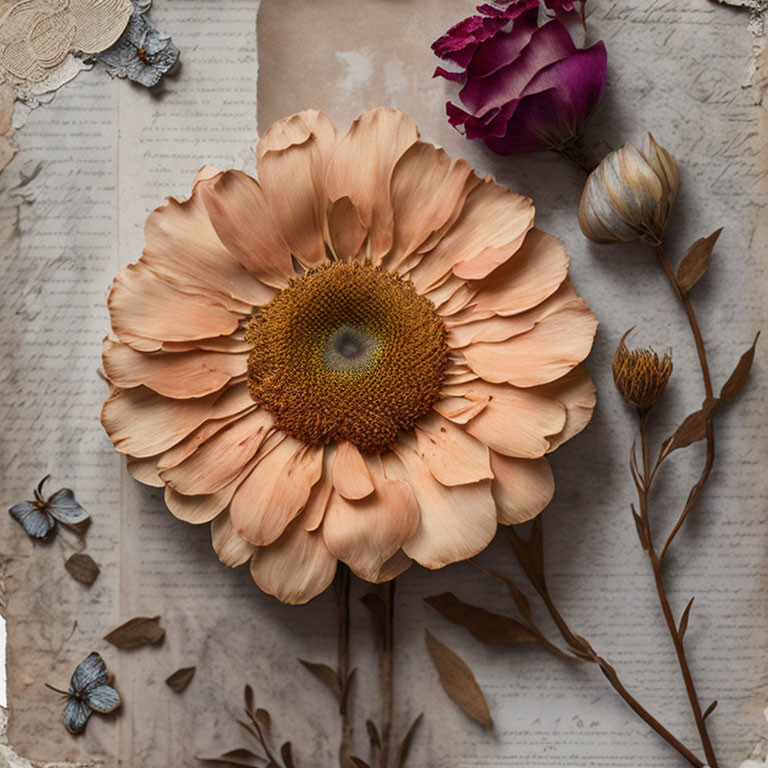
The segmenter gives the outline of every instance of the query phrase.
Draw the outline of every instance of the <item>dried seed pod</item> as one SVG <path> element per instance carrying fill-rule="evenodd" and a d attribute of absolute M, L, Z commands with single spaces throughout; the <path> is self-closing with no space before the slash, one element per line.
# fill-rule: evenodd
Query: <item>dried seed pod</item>
<path fill-rule="evenodd" d="M 670 213 L 678 193 L 680 180 L 677 165 L 672 154 L 657 144 L 649 132 L 642 152 L 630 143 L 607 155 L 590 175 L 583 191 L 578 214 L 582 230 L 588 238 L 600 243 L 627 242 L 639 239 L 654 247 L 661 243 Z"/>
<path fill-rule="evenodd" d="M 672 372 L 673 366 L 670 351 L 666 352 L 661 359 L 653 349 L 643 348 L 629 351 L 624 341 L 629 331 L 622 338 L 612 361 L 612 367 L 615 386 L 626 402 L 635 407 L 640 415 L 648 412 L 659 400 L 663 393 Z"/>

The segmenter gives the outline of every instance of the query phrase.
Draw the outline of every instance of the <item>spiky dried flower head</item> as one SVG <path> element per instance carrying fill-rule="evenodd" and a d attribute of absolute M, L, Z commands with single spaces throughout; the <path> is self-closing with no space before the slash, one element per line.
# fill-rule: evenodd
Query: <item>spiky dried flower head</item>
<path fill-rule="evenodd" d="M 439 394 L 448 355 L 445 328 L 432 303 L 414 290 L 413 284 L 396 274 L 364 264 L 336 262 L 308 272 L 294 280 L 251 320 L 245 338 L 254 345 L 248 362 L 248 385 L 253 400 L 273 414 L 276 427 L 309 444 L 348 440 L 364 452 L 379 453 L 391 447 L 401 429 L 410 429 L 433 405 Z"/>
<path fill-rule="evenodd" d="M 656 143 L 649 132 L 642 151 L 630 143 L 608 154 L 590 175 L 584 188 L 578 213 L 582 231 L 589 239 L 602 243 L 627 242 L 639 239 L 654 247 L 661 243 L 670 213 L 678 193 L 680 180 L 677 165 L 673 155 Z"/>
<path fill-rule="evenodd" d="M 641 348 L 630 351 L 625 344 L 625 340 L 630 331 L 626 332 L 622 338 L 612 361 L 612 367 L 615 386 L 625 401 L 637 409 L 639 413 L 646 413 L 658 402 L 664 391 L 673 369 L 671 355 L 668 350 L 661 359 L 651 348 Z"/>

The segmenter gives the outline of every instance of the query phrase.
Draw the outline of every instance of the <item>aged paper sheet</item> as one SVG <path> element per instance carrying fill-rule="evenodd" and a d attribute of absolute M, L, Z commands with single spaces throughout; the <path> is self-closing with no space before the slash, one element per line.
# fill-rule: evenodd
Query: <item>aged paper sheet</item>
<path fill-rule="evenodd" d="M 182 69 L 155 95 L 98 71 L 81 73 L 18 132 L 20 151 L 0 178 L 3 376 L 0 486 L 6 507 L 23 498 L 50 471 L 50 490 L 70 485 L 93 517 L 86 548 L 103 570 L 90 589 L 72 581 L 64 569 L 71 538 L 35 546 L 6 515 L 0 515 L 0 560 L 7 560 L 9 740 L 20 753 L 38 760 L 165 768 L 246 744 L 236 723 L 244 681 L 251 683 L 282 739 L 292 739 L 298 765 L 333 765 L 337 727 L 334 700 L 296 663 L 296 657 L 334 663 L 335 608 L 330 593 L 301 608 L 285 607 L 257 590 L 246 571 L 221 567 L 210 546 L 209 529 L 182 524 L 165 511 L 161 494 L 132 480 L 97 421 L 106 386 L 98 377 L 101 340 L 107 330 L 106 293 L 114 272 L 140 256 L 145 216 L 168 195 L 187 195 L 195 171 L 205 163 L 254 171 L 251 147 L 259 131 L 283 115 L 312 106 L 326 110 L 340 130 L 362 110 L 379 105 L 402 107 L 414 117 L 424 137 L 535 199 L 538 226 L 563 238 L 571 254 L 573 280 L 602 322 L 589 364 L 600 393 L 595 419 L 585 433 L 554 454 L 557 494 L 545 517 L 551 587 L 572 624 L 612 661 L 629 687 L 686 743 L 697 743 L 683 688 L 628 509 L 634 493 L 625 463 L 634 423 L 612 389 L 609 361 L 621 334 L 634 324 L 636 342 L 674 348 L 675 372 L 657 433 L 663 438 L 702 398 L 689 330 L 651 254 L 640 248 L 605 249 L 585 242 L 574 216 L 584 177 L 557 156 L 502 160 L 458 136 L 444 119 L 445 84 L 434 80 L 430 42 L 473 7 L 461 0 L 265 0 L 156 0 L 152 16 L 182 50 Z M 609 89 L 587 136 L 600 154 L 651 129 L 682 166 L 683 187 L 670 230 L 670 252 L 679 256 L 691 241 L 725 224 L 711 270 L 695 294 L 716 384 L 721 384 L 766 317 L 766 125 L 756 86 L 746 87 L 753 44 L 745 11 L 698 0 L 664 3 L 590 1 L 590 39 L 605 39 L 609 50 Z M 620 702 L 595 669 L 565 664 L 533 646 L 509 650 L 482 646 L 424 605 L 422 597 L 448 590 L 498 611 L 509 605 L 506 594 L 465 565 L 432 573 L 413 568 L 399 580 L 397 603 L 397 727 L 401 732 L 421 710 L 426 717 L 413 746 L 412 766 L 511 766 L 669 766 L 678 758 Z M 768 521 L 765 515 L 765 366 L 759 353 L 752 381 L 738 404 L 718 417 L 718 469 L 668 564 L 670 595 L 677 613 L 697 594 L 686 639 L 702 700 L 720 699 L 711 727 L 725 767 L 739 765 L 768 734 L 762 711 L 768 704 L 768 603 Z M 83 737 L 72 739 L 59 723 L 63 703 L 42 684 L 65 687 L 76 664 L 93 649 L 103 653 L 125 702 L 117 718 L 94 718 Z M 495 716 L 494 736 L 471 723 L 445 698 L 423 647 L 425 626 L 471 663 Z M 356 604 L 353 613 L 358 723 L 375 713 L 375 677 L 366 612 Z M 168 633 L 162 645 L 119 652 L 100 638 L 134 615 L 160 615 Z M 658 511 L 662 529 L 671 523 L 704 456 L 695 447 L 670 462 L 662 490 L 675 505 Z M 186 693 L 176 696 L 163 682 L 172 671 L 192 664 L 199 669 Z M 481 561 L 512 573 L 511 554 L 499 540 Z"/>

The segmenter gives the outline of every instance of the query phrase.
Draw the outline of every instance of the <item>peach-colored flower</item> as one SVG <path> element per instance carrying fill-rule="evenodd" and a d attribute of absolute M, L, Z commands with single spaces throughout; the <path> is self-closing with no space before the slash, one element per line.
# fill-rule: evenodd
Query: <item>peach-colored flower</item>
<path fill-rule="evenodd" d="M 415 561 L 432 569 L 476 555 L 490 543 L 498 524 L 518 524 L 538 514 L 553 496 L 553 477 L 545 455 L 587 425 L 595 403 L 594 387 L 582 362 L 591 348 L 597 320 L 567 279 L 569 258 L 560 240 L 533 227 L 532 201 L 474 173 L 468 164 L 419 139 L 415 124 L 403 112 L 380 109 L 361 114 L 340 139 L 325 114 L 310 110 L 278 121 L 257 143 L 258 182 L 240 171 L 201 170 L 187 201 L 170 200 L 148 217 L 143 256 L 116 276 L 109 298 L 112 332 L 104 343 L 104 369 L 114 389 L 103 407 L 102 423 L 136 479 L 165 489 L 165 501 L 175 516 L 191 523 L 211 522 L 213 545 L 223 563 L 233 567 L 248 561 L 256 584 L 285 602 L 305 602 L 329 586 L 340 559 L 362 578 L 374 582 L 392 579 Z"/>

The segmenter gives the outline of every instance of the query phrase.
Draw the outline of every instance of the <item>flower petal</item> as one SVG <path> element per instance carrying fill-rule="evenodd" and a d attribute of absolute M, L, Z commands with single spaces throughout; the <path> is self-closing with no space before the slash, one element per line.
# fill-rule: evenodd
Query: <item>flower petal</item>
<path fill-rule="evenodd" d="M 257 460 L 253 458 L 228 485 L 213 493 L 197 495 L 185 495 L 176 491 L 168 484 L 165 489 L 164 500 L 169 510 L 176 518 L 188 523 L 197 525 L 209 522 L 215 518 L 227 507 L 238 487 L 249 474 Z"/>
<path fill-rule="evenodd" d="M 142 483 L 153 487 L 162 488 L 165 484 L 158 472 L 157 462 L 161 456 L 155 455 L 143 458 L 138 458 L 130 456 L 126 456 L 126 468 L 133 478 Z"/>
<path fill-rule="evenodd" d="M 506 525 L 522 523 L 538 515 L 550 502 L 554 493 L 554 477 L 547 458 L 540 458 L 532 460 L 508 457 L 491 450 L 491 464 L 495 477 L 492 486 L 493 495 L 497 505 L 499 522 Z"/>
<path fill-rule="evenodd" d="M 127 266 L 115 277 L 108 299 L 112 329 L 119 339 L 138 349 L 158 349 L 161 341 L 185 341 L 220 336 L 227 336 L 237 329 L 242 315 L 233 312 L 207 296 L 181 292 L 141 262 Z M 133 343 L 136 337 L 147 340 L 155 340 L 159 343 L 145 345 Z"/>
<path fill-rule="evenodd" d="M 418 139 L 418 131 L 412 120 L 402 111 L 381 108 L 362 113 L 353 123 L 339 142 L 329 165 L 326 180 L 326 189 L 331 202 L 343 197 L 349 197 L 359 212 L 362 221 L 369 231 L 369 258 L 376 265 L 392 245 L 393 214 L 390 193 L 390 182 L 395 165 L 404 152 Z"/>
<path fill-rule="evenodd" d="M 124 390 L 116 389 L 105 402 L 102 409 L 101 422 L 118 452 L 141 458 L 161 453 L 179 442 L 208 419 L 222 418 L 238 412 L 252 404 L 247 385 L 242 382 L 222 392 L 187 400 L 174 400 L 163 397 L 143 386 Z"/>
<path fill-rule="evenodd" d="M 472 171 L 472 166 L 461 158 L 452 165 L 451 159 L 444 150 L 423 142 L 417 142 L 406 150 L 397 162 L 392 173 L 391 192 L 394 226 L 392 251 L 385 257 L 384 264 L 388 270 L 395 270 L 406 257 L 413 252 L 433 233 L 443 226 L 463 196 L 465 184 Z"/>
<path fill-rule="evenodd" d="M 228 299 L 234 299 L 252 306 L 266 304 L 274 294 L 274 290 L 263 284 L 244 268 L 226 249 L 219 238 L 210 220 L 197 182 L 206 180 L 209 176 L 199 173 L 190 198 L 184 202 L 169 198 L 165 205 L 151 213 L 145 225 L 145 245 L 141 261 L 177 289 L 187 293 L 200 294 L 217 300 L 229 308 L 237 310 L 237 303 L 230 307 Z"/>
<path fill-rule="evenodd" d="M 581 300 L 572 285 L 570 279 L 566 278 L 561 285 L 551 296 L 527 311 L 508 314 L 503 309 L 499 309 L 497 314 L 491 314 L 491 310 L 482 310 L 472 307 L 444 320 L 448 330 L 446 341 L 454 349 L 462 348 L 474 343 L 502 341 L 531 330 L 543 319 Z"/>
<path fill-rule="evenodd" d="M 231 568 L 241 565 L 249 560 L 255 551 L 255 547 L 240 537 L 231 524 L 229 511 L 224 511 L 211 522 L 211 529 L 212 545 L 220 561 Z"/>
<path fill-rule="evenodd" d="M 469 485 L 446 487 L 436 480 L 426 464 L 411 447 L 402 441 L 395 448 L 396 455 L 384 454 L 385 470 L 389 476 L 407 480 L 416 496 L 421 514 L 419 527 L 414 536 L 401 547 L 405 553 L 425 567 L 433 569 L 474 556 L 484 549 L 491 541 L 496 531 L 496 507 L 491 494 L 491 482 L 487 480 Z"/>
<path fill-rule="evenodd" d="M 556 435 L 549 436 L 550 451 L 554 450 L 560 445 L 564 443 L 583 430 L 591 420 L 596 402 L 596 388 L 586 367 L 582 363 L 563 377 L 551 383 L 537 387 L 537 391 L 555 399 L 562 403 L 566 409 L 566 422 L 563 430 Z"/>
<path fill-rule="evenodd" d="M 312 487 L 321 478 L 323 462 L 323 448 L 319 446 L 310 446 L 290 436 L 285 436 L 279 443 L 261 458 L 249 476 L 235 493 L 230 509 L 232 524 L 240 536 L 256 546 L 265 546 L 271 544 L 280 537 L 286 527 L 301 511 L 307 503 Z"/>
<path fill-rule="evenodd" d="M 383 567 L 414 534 L 419 524 L 419 513 L 417 501 L 409 484 L 404 480 L 387 479 L 383 474 L 380 463 L 376 458 L 368 460 L 376 492 L 362 500 L 350 501 L 335 492 L 331 497 L 322 525 L 322 534 L 328 548 L 333 555 L 347 564 L 360 577 L 369 581 L 378 581 Z"/>
<path fill-rule="evenodd" d="M 558 147 L 582 133 L 585 125 L 601 101 L 606 85 L 607 55 L 604 43 L 600 41 L 540 70 L 526 86 L 512 118 L 507 125 L 507 135 L 534 137 L 539 146 Z"/>
<path fill-rule="evenodd" d="M 466 384 L 468 390 L 479 396 L 489 396 L 489 401 L 485 408 L 466 425 L 466 431 L 492 449 L 505 455 L 523 458 L 538 458 L 549 450 L 548 436 L 560 433 L 566 422 L 566 409 L 561 403 L 533 389 L 519 389 L 515 387 L 494 385 L 478 382 Z"/>
<path fill-rule="evenodd" d="M 307 531 L 300 517 L 288 525 L 284 533 L 271 545 L 257 548 L 251 560 L 250 572 L 257 585 L 265 592 L 288 604 L 304 604 L 321 593 L 332 583 L 337 568 L 337 560 L 328 550 L 320 532 Z"/>
<path fill-rule="evenodd" d="M 244 409 L 236 413 L 220 419 L 208 419 L 182 440 L 156 457 L 156 466 L 159 473 L 176 466 L 190 456 L 205 442 L 221 430 L 252 411 L 258 407 L 252 400 L 251 403 L 244 402 Z"/>
<path fill-rule="evenodd" d="M 535 18 L 531 18 L 529 14 L 524 14 L 515 20 L 511 30 L 507 32 L 500 31 L 478 48 L 477 52 L 468 66 L 468 74 L 474 78 L 481 78 L 492 74 L 515 60 L 520 54 L 538 28 Z"/>
<path fill-rule="evenodd" d="M 263 283 L 278 288 L 284 288 L 294 272 L 289 250 L 279 233 L 267 200 L 257 181 L 246 174 L 235 170 L 229 170 L 210 180 L 200 182 L 198 187 L 212 224 L 221 241 L 234 258 Z"/>
<path fill-rule="evenodd" d="M 470 78 L 459 94 L 462 102 L 474 115 L 481 116 L 494 109 L 498 109 L 520 96 L 531 79 L 546 66 L 572 55 L 577 50 L 565 26 L 557 20 L 552 20 L 533 32 L 520 55 L 508 64 L 486 77 Z"/>
<path fill-rule="evenodd" d="M 334 252 L 337 258 L 342 261 L 353 261 L 359 253 L 367 234 L 367 229 L 360 216 L 359 212 L 350 198 L 345 196 L 329 204 L 328 217 L 329 238 Z"/>
<path fill-rule="evenodd" d="M 451 229 L 408 275 L 421 294 L 441 283 L 450 272 L 463 279 L 482 279 L 514 254 L 522 244 L 526 234 L 533 224 L 534 209 L 530 199 L 503 187 L 487 177 L 482 184 L 473 189 L 468 196 L 461 214 Z"/>
<path fill-rule="evenodd" d="M 334 444 L 330 444 L 324 449 L 322 474 L 319 480 L 313 487 L 306 505 L 302 514 L 302 519 L 305 529 L 309 531 L 316 530 L 320 525 L 324 517 L 331 494 L 333 490 L 332 468 L 335 457 L 336 448 Z"/>
<path fill-rule="evenodd" d="M 530 330 L 501 342 L 471 344 L 464 351 L 467 362 L 478 375 L 490 382 L 508 382 L 521 387 L 528 387 L 552 381 L 564 375 L 585 359 L 591 349 L 597 326 L 597 320 L 583 299 L 575 299 L 560 310 L 543 318 Z"/>
<path fill-rule="evenodd" d="M 327 202 L 324 186 L 326 170 L 336 144 L 336 134 L 332 123 L 323 113 L 316 110 L 308 110 L 283 119 L 272 125 L 259 141 L 256 148 L 259 181 L 268 200 L 276 224 L 291 253 L 307 268 L 317 267 L 327 261 L 324 238 L 324 224 Z"/>
<path fill-rule="evenodd" d="M 125 344 L 104 338 L 102 350 L 102 359 L 105 373 L 112 383 L 122 388 L 130 388 L 143 384 L 159 394 L 172 398 L 196 398 L 218 391 L 234 377 L 246 374 L 248 353 L 233 354 L 201 351 L 150 354 L 139 352 Z"/>
<path fill-rule="evenodd" d="M 229 336 L 221 336 L 212 338 L 183 342 L 162 342 L 162 350 L 168 352 L 182 352 L 199 350 L 203 350 L 217 352 L 224 352 L 232 354 L 251 351 L 252 346 L 244 337 L 243 331 L 239 330 Z"/>
<path fill-rule="evenodd" d="M 529 231 L 517 253 L 478 284 L 475 284 L 476 292 L 473 301 L 474 310 L 481 312 L 489 311 L 502 315 L 511 315 L 533 308 L 550 296 L 562 285 L 568 274 L 569 258 L 562 242 L 557 238 L 538 229 L 534 228 Z"/>
<path fill-rule="evenodd" d="M 333 463 L 333 485 L 336 491 L 344 498 L 351 500 L 362 499 L 374 492 L 374 487 L 370 472 L 362 455 L 356 446 L 347 440 L 338 443 Z"/>
<path fill-rule="evenodd" d="M 465 394 L 457 396 L 451 395 L 443 397 L 434 404 L 434 409 L 444 417 L 457 424 L 465 424 L 479 414 L 487 405 L 490 399 L 490 396 L 477 393 L 467 392 Z"/>
<path fill-rule="evenodd" d="M 160 473 L 163 480 L 175 490 L 186 495 L 210 494 L 220 490 L 232 482 L 257 452 L 274 424 L 273 416 L 262 408 L 249 413 L 216 433 L 203 443 L 187 458 L 180 463 Z"/>
<path fill-rule="evenodd" d="M 374 583 L 381 583 L 392 580 L 406 571 L 413 564 L 413 560 L 406 555 L 402 549 L 397 552 L 383 565 L 378 573 L 378 579 L 370 581 Z"/>
<path fill-rule="evenodd" d="M 493 478 L 489 457 L 489 448 L 468 434 L 465 430 L 433 411 L 417 423 L 415 430 L 419 454 L 435 478 L 444 485 L 449 486 L 463 485 Z"/>

